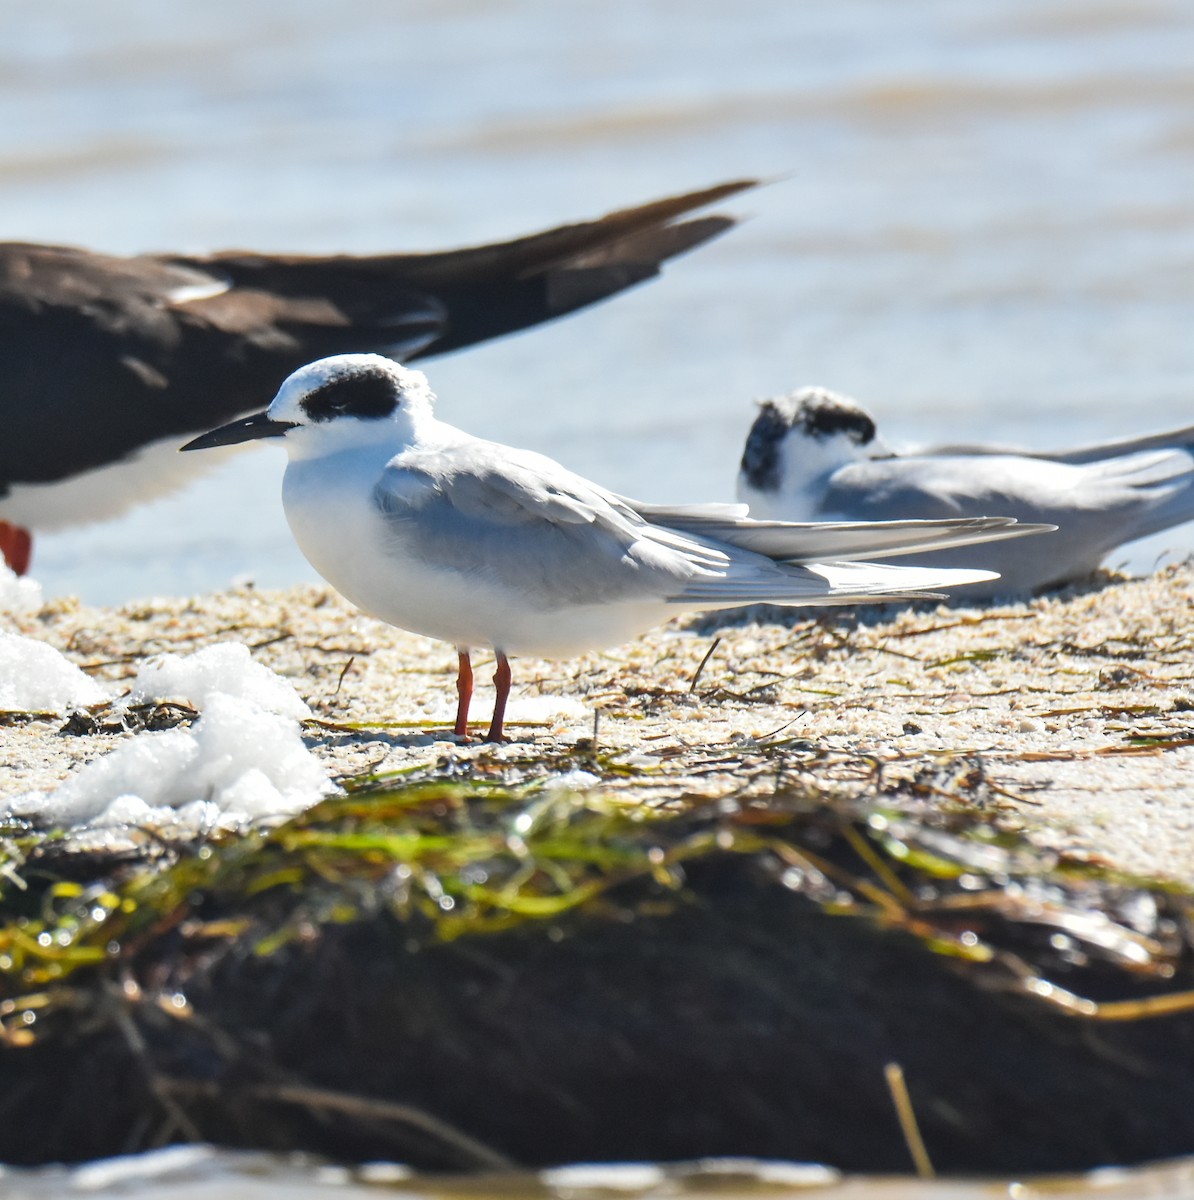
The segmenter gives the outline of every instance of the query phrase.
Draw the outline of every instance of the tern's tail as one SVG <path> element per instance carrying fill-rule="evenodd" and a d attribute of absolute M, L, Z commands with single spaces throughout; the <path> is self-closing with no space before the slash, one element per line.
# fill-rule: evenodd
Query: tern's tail
<path fill-rule="evenodd" d="M 853 561 L 787 566 L 761 576 L 732 570 L 721 576 L 708 575 L 691 580 L 678 594 L 668 597 L 669 602 L 691 608 L 725 608 L 757 603 L 804 607 L 942 599 L 954 588 L 994 582 L 999 576 L 993 571 L 894 565 Z"/>
<path fill-rule="evenodd" d="M 714 551 L 668 600 L 687 607 L 729 607 L 744 604 L 825 605 L 922 599 L 966 585 L 993 583 L 999 576 L 992 570 L 881 564 L 858 559 L 889 557 L 947 547 L 964 546 L 1055 530 L 1052 525 L 1021 525 L 1011 518 L 981 518 L 950 520 L 805 524 L 753 521 L 740 515 L 740 506 L 686 506 L 678 508 L 638 505 L 639 513 L 660 522 L 655 528 L 682 539 L 698 535 L 701 545 Z M 744 555 L 723 552 L 728 545 L 751 553 Z M 984 562 L 981 549 L 975 559 Z"/>
<path fill-rule="evenodd" d="M 1010 517 L 986 517 L 915 520 L 804 523 L 750 519 L 745 505 L 701 505 L 661 506 L 626 500 L 642 517 L 674 530 L 723 542 L 787 563 L 870 560 L 997 541 L 1055 531 L 1056 525 L 1020 522 Z"/>

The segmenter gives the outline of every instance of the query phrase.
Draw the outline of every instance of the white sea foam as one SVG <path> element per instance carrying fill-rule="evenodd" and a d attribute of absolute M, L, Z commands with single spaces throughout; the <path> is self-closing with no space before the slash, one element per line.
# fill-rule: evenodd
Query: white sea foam
<path fill-rule="evenodd" d="M 312 714 L 290 683 L 263 665 L 253 660 L 247 647 L 240 643 L 225 642 L 212 645 L 189 655 L 164 654 L 148 659 L 135 676 L 126 704 L 165 700 L 185 700 L 197 709 L 205 710 L 211 698 L 217 695 L 234 696 L 251 702 L 261 709 L 297 720 L 308 718 Z"/>
<path fill-rule="evenodd" d="M 53 647 L 39 640 L 8 633 L 0 633 L 0 710 L 28 712 L 64 712 L 74 707 L 98 704 L 109 697 L 103 686 L 85 674 Z"/>
<path fill-rule="evenodd" d="M 224 642 L 185 656 L 164 654 L 144 663 L 122 705 L 160 700 L 185 700 L 203 712 L 191 728 L 138 734 L 85 765 L 54 790 L 25 794 L 10 801 L 7 812 L 59 828 L 117 829 L 138 826 L 177 836 L 214 828 L 238 828 L 259 820 L 283 818 L 306 808 L 334 789 L 324 769 L 304 746 L 296 721 L 310 714 L 291 684 L 252 659 L 246 646 Z M 109 699 L 108 692 L 45 642 L 0 633 L 0 708 L 56 712 Z"/>
<path fill-rule="evenodd" d="M 48 826 L 97 828 L 135 825 L 183 833 L 216 827 L 236 828 L 261 819 L 282 818 L 303 810 L 334 789 L 324 769 L 304 745 L 294 722 L 243 698 L 213 692 L 206 694 L 204 713 L 191 728 L 140 734 L 82 768 L 51 793 L 29 793 L 13 802 L 12 812 Z"/>
<path fill-rule="evenodd" d="M 32 578 L 18 576 L 0 559 L 0 611 L 14 613 L 36 611 L 42 605 L 42 587 Z"/>

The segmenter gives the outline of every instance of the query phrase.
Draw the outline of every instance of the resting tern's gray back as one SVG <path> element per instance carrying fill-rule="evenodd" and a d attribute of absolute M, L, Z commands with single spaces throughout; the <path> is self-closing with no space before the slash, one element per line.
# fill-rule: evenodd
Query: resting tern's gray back
<path fill-rule="evenodd" d="M 1194 425 L 1154 434 L 1111 440 L 1063 450 L 1038 450 L 993 444 L 969 443 L 952 443 L 934 446 L 919 452 L 931 456 L 968 455 L 1015 455 L 1057 462 L 1074 464 L 1093 463 L 1146 451 L 1161 450 L 1185 450 L 1194 452 Z"/>
<path fill-rule="evenodd" d="M 823 494 L 820 511 L 826 519 L 880 520 L 894 514 L 938 520 L 995 511 L 1023 522 L 1049 520 L 1060 526 L 1056 537 L 990 546 L 980 553 L 944 552 L 914 561 L 945 566 L 983 564 L 1001 575 L 997 582 L 968 589 L 961 598 L 1029 593 L 1090 575 L 1115 547 L 1194 518 L 1194 457 L 1183 451 L 1143 451 L 1104 461 L 1072 463 L 1013 455 L 916 455 L 852 463 L 834 473 Z"/>

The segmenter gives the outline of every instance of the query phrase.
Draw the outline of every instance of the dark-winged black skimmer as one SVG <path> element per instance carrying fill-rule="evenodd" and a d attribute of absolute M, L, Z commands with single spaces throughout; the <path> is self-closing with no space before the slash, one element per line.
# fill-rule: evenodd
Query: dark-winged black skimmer
<path fill-rule="evenodd" d="M 925 564 L 983 566 L 999 573 L 998 580 L 966 589 L 958 599 L 1028 595 L 1089 577 L 1109 553 L 1126 543 L 1194 519 L 1194 427 L 1052 452 L 1041 452 L 981 444 L 956 444 L 897 454 L 879 438 L 871 415 L 851 400 L 820 388 L 805 388 L 784 398 L 763 402 L 747 439 L 738 481 L 738 496 L 757 518 L 784 520 L 865 520 L 966 517 L 995 513 L 1058 526 L 1056 536 L 925 558 Z"/>
<path fill-rule="evenodd" d="M 507 242 L 439 253 L 317 257 L 226 252 L 204 257 L 164 254 L 117 257 L 56 245 L 0 244 L 0 531 L 0 552 L 18 574 L 28 569 L 32 532 L 106 518 L 189 481 L 195 469 L 181 470 L 176 448 L 183 438 L 261 406 L 290 372 L 314 358 L 349 351 L 374 351 L 405 361 L 448 352 L 544 322 L 597 302 L 658 274 L 663 262 L 716 236 L 735 222 L 722 215 L 678 219 L 754 185 L 740 180 Z"/>
<path fill-rule="evenodd" d="M 301 550 L 318 572 L 355 605 L 384 622 L 455 645 L 459 658 L 456 734 L 465 736 L 472 685 L 471 650 L 486 646 L 497 654 L 497 700 L 487 739 L 503 741 L 503 715 L 511 680 L 508 656 L 566 657 L 621 643 L 685 610 L 715 610 L 762 602 L 802 607 L 923 598 L 924 591 L 992 579 L 988 570 L 921 569 L 859 561 L 939 547 L 990 541 L 1039 531 L 1005 519 L 805 525 L 752 521 L 740 505 L 649 506 L 617 495 L 536 453 L 476 438 L 439 420 L 425 375 L 376 355 L 348 354 L 311 363 L 287 378 L 268 410 L 218 428 L 182 448 L 200 450 L 261 438 L 280 438 L 290 457 L 282 485 L 285 515 Z"/>

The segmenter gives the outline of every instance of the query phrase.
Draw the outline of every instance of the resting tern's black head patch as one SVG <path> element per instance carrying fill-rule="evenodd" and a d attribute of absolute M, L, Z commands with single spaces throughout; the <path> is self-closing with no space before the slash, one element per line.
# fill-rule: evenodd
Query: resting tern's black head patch
<path fill-rule="evenodd" d="M 747 438 L 740 469 L 749 483 L 757 491 L 777 491 L 781 485 L 779 446 L 792 429 L 816 440 L 843 434 L 857 445 L 865 446 L 875 438 L 876 425 L 867 413 L 845 398 L 823 388 L 807 387 L 781 398 L 764 401 Z"/>
<path fill-rule="evenodd" d="M 870 415 L 846 398 L 821 388 L 804 388 L 785 400 L 791 407 L 790 424 L 803 430 L 806 435 L 821 438 L 845 434 L 855 445 L 866 446 L 875 438 L 876 426 Z"/>
<path fill-rule="evenodd" d="M 400 404 L 400 393 L 396 381 L 382 366 L 375 369 L 355 369 L 350 373 L 336 375 L 303 396 L 300 406 L 311 422 L 323 422 L 342 416 L 376 419 L 389 417 Z"/>

